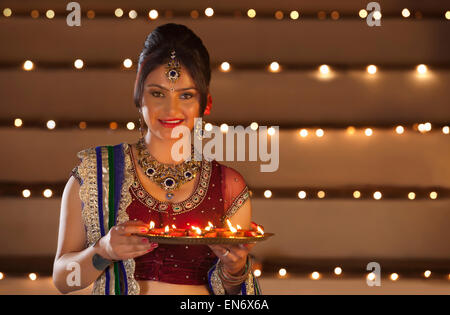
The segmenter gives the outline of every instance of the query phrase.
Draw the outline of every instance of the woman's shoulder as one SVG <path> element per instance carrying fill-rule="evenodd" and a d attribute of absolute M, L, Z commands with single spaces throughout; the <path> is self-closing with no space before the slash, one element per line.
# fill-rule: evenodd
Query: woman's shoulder
<path fill-rule="evenodd" d="M 107 152 L 109 147 L 120 149 L 120 147 L 125 151 L 129 150 L 130 146 L 131 145 L 125 142 L 121 142 L 121 143 L 111 145 L 111 144 L 96 145 L 79 150 L 76 154 L 78 158 L 83 159 L 96 157 L 98 153 L 105 152 Z"/>

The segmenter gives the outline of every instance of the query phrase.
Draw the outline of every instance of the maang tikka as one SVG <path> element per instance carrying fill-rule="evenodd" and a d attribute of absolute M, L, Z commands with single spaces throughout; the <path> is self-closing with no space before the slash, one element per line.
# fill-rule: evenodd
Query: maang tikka
<path fill-rule="evenodd" d="M 174 89 L 174 84 L 178 79 L 180 77 L 181 71 L 181 67 L 179 62 L 176 58 L 176 54 L 175 49 L 171 51 L 170 59 L 167 65 L 166 69 L 167 69 L 165 73 L 167 77 L 172 84 L 171 90 L 173 93 Z"/>

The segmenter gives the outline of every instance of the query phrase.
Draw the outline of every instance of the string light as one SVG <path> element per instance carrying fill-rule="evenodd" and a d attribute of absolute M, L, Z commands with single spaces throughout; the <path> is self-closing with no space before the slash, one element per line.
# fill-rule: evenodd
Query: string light
<path fill-rule="evenodd" d="M 16 118 L 14 121 L 14 126 L 17 127 L 21 127 L 23 125 L 23 121 L 19 118 Z"/>
<path fill-rule="evenodd" d="M 253 273 L 255 277 L 260 277 L 261 275 L 261 270 L 257 269 L 255 269 Z"/>
<path fill-rule="evenodd" d="M 365 19 L 367 17 L 368 13 L 365 9 L 361 9 L 359 12 L 359 16 L 363 19 Z"/>
<path fill-rule="evenodd" d="M 446 11 L 445 15 L 444 15 L 447 20 L 450 20 L 450 11 Z"/>
<path fill-rule="evenodd" d="M 367 277 L 368 280 L 373 281 L 376 279 L 376 275 L 372 272 L 368 274 Z"/>
<path fill-rule="evenodd" d="M 137 18 L 137 14 L 138 15 L 136 11 L 134 10 L 130 10 L 129 12 L 129 16 L 132 20 L 133 19 Z"/>
<path fill-rule="evenodd" d="M 404 132 L 404 127 L 402 126 L 397 126 L 395 130 L 397 134 L 403 134 Z"/>
<path fill-rule="evenodd" d="M 134 130 L 135 126 L 136 125 L 132 122 L 128 122 L 127 125 L 127 129 L 130 130 Z"/>
<path fill-rule="evenodd" d="M 132 60 L 128 58 L 124 60 L 123 63 L 124 67 L 127 68 L 131 68 L 133 64 Z"/>
<path fill-rule="evenodd" d="M 321 199 L 325 197 L 325 192 L 321 190 L 321 192 L 320 190 L 317 194 L 317 196 Z"/>
<path fill-rule="evenodd" d="M 209 8 L 205 9 L 205 15 L 208 17 L 212 17 L 214 14 L 214 10 L 212 8 Z"/>
<path fill-rule="evenodd" d="M 381 12 L 379 11 L 375 11 L 373 15 L 373 18 L 377 20 L 380 20 L 382 16 Z"/>
<path fill-rule="evenodd" d="M 367 136 L 371 136 L 373 134 L 373 130 L 370 128 L 366 128 L 365 131 L 365 135 Z"/>
<path fill-rule="evenodd" d="M 307 129 L 301 129 L 299 133 L 302 138 L 303 136 L 303 138 L 307 136 L 308 134 L 308 133 Z"/>
<path fill-rule="evenodd" d="M 282 11 L 276 11 L 274 15 L 277 20 L 279 20 L 283 19 L 284 15 Z"/>
<path fill-rule="evenodd" d="M 220 129 L 222 133 L 224 133 L 228 132 L 228 125 L 224 123 L 222 125 L 221 123 Z"/>
<path fill-rule="evenodd" d="M 264 197 L 267 198 L 271 198 L 272 197 L 272 193 L 271 190 L 265 190 L 264 193 Z"/>
<path fill-rule="evenodd" d="M 328 75 L 330 71 L 330 70 L 329 66 L 324 64 L 325 65 L 321 65 L 319 68 L 319 72 L 323 75 Z"/>
<path fill-rule="evenodd" d="M 377 191 L 373 194 L 374 199 L 379 200 L 383 197 L 382 196 L 381 192 Z"/>
<path fill-rule="evenodd" d="M 338 267 L 337 266 L 334 270 L 334 273 L 337 275 L 341 275 L 342 273 L 342 268 Z"/>
<path fill-rule="evenodd" d="M 410 200 L 414 200 L 416 195 L 415 194 L 414 192 L 410 192 L 408 195 L 408 197 Z"/>
<path fill-rule="evenodd" d="M 46 13 L 46 17 L 49 19 L 53 19 L 55 16 L 55 12 L 52 10 L 47 10 Z"/>
<path fill-rule="evenodd" d="M 367 68 L 367 72 L 372 75 L 376 73 L 377 71 L 377 67 L 374 65 L 369 65 Z"/>
<path fill-rule="evenodd" d="M 109 128 L 112 130 L 116 130 L 118 128 L 118 124 L 116 122 L 112 122 L 109 124 Z"/>
<path fill-rule="evenodd" d="M 390 275 L 390 279 L 393 281 L 397 281 L 399 279 L 399 275 L 397 273 L 393 273 Z"/>
<path fill-rule="evenodd" d="M 361 197 L 361 195 L 360 191 L 357 190 L 353 192 L 353 196 L 356 200 L 357 199 Z"/>
<path fill-rule="evenodd" d="M 428 70 L 426 65 L 422 64 L 421 64 L 417 66 L 416 69 L 419 74 L 423 75 L 427 73 L 427 69 Z"/>
<path fill-rule="evenodd" d="M 194 19 L 197 19 L 199 16 L 199 12 L 197 10 L 193 10 L 190 12 L 190 16 Z"/>
<path fill-rule="evenodd" d="M 84 65 L 84 64 L 83 60 L 79 59 L 75 60 L 74 64 L 75 68 L 80 69 L 82 69 Z"/>
<path fill-rule="evenodd" d="M 52 195 L 53 194 L 51 189 L 45 189 L 43 193 L 43 196 L 47 198 L 50 198 Z"/>
<path fill-rule="evenodd" d="M 258 123 L 257 122 L 253 122 L 250 124 L 250 128 L 255 131 L 258 129 Z"/>
<path fill-rule="evenodd" d="M 347 134 L 352 135 L 354 134 L 356 130 L 353 126 L 348 126 L 346 130 Z"/>
<path fill-rule="evenodd" d="M 86 16 L 90 19 L 96 18 L 95 17 L 95 11 L 91 10 L 88 10 L 86 14 Z"/>
<path fill-rule="evenodd" d="M 80 122 L 78 126 L 79 126 L 79 128 L 83 130 L 87 128 L 87 123 L 85 121 L 81 121 L 83 122 Z"/>
<path fill-rule="evenodd" d="M 12 10 L 9 8 L 5 8 L 3 11 L 3 15 L 6 17 L 10 17 L 12 14 Z"/>
<path fill-rule="evenodd" d="M 299 12 L 294 10 L 295 11 L 291 11 L 290 14 L 290 18 L 293 20 L 297 20 L 299 17 Z"/>
<path fill-rule="evenodd" d="M 253 9 L 249 9 L 247 12 L 247 16 L 250 18 L 255 18 L 256 16 L 256 11 Z"/>
<path fill-rule="evenodd" d="M 4 275 L 1 271 L 0 273 L 0 280 L 3 280 L 4 279 Z"/>
<path fill-rule="evenodd" d="M 269 67 L 269 70 L 272 72 L 279 72 L 280 70 L 280 66 L 278 62 L 275 61 L 271 63 Z"/>
<path fill-rule="evenodd" d="M 402 11 L 402 15 L 404 18 L 408 18 L 410 15 L 410 11 L 406 8 L 405 7 Z"/>
<path fill-rule="evenodd" d="M 205 130 L 208 131 L 212 131 L 213 127 L 214 126 L 210 123 L 206 123 L 205 126 Z"/>
<path fill-rule="evenodd" d="M 449 126 L 445 126 L 442 128 L 442 132 L 445 134 L 449 134 L 450 129 Z"/>
<path fill-rule="evenodd" d="M 117 8 L 114 13 L 117 18 L 118 16 L 118 18 L 122 17 L 124 13 L 122 9 L 121 8 Z"/>
<path fill-rule="evenodd" d="M 32 61 L 28 60 L 26 60 L 23 65 L 23 69 L 27 71 L 31 71 L 34 67 L 34 65 Z"/>
<path fill-rule="evenodd" d="M 431 192 L 429 196 L 430 196 L 430 198 L 434 200 L 435 198 L 436 200 L 438 195 L 437 192 L 433 191 L 434 192 Z"/>
<path fill-rule="evenodd" d="M 29 189 L 24 189 L 22 192 L 23 197 L 25 198 L 29 198 L 31 195 L 31 193 Z"/>
<path fill-rule="evenodd" d="M 30 273 L 28 276 L 30 280 L 35 281 L 37 278 L 37 274 L 35 273 Z"/>
<path fill-rule="evenodd" d="M 426 270 L 424 273 L 424 277 L 427 278 L 429 278 L 431 275 L 431 271 L 430 270 Z"/>
<path fill-rule="evenodd" d="M 230 71 L 231 66 L 230 65 L 228 62 L 222 62 L 220 67 L 221 71 L 226 72 Z"/>
<path fill-rule="evenodd" d="M 35 19 L 39 17 L 39 11 L 37 10 L 32 10 L 31 13 L 31 17 Z"/>
<path fill-rule="evenodd" d="M 338 20 L 340 16 L 338 11 L 332 11 L 330 15 L 333 20 Z"/>
<path fill-rule="evenodd" d="M 271 127 L 267 129 L 269 130 L 267 131 L 270 136 L 273 136 L 274 135 L 276 131 L 275 128 Z"/>
<path fill-rule="evenodd" d="M 47 121 L 46 125 L 48 129 L 52 130 L 53 129 L 56 127 L 56 124 L 54 120 L 50 120 L 48 121 Z"/>
<path fill-rule="evenodd" d="M 316 271 L 315 271 L 311 273 L 311 278 L 314 280 L 318 280 L 320 277 L 320 273 Z"/>
<path fill-rule="evenodd" d="M 281 277 L 285 277 L 287 274 L 287 270 L 285 268 L 281 268 L 280 270 L 279 268 L 279 274 Z"/>
<path fill-rule="evenodd" d="M 317 129 L 316 132 L 316 136 L 319 137 L 323 137 L 324 135 L 324 131 L 321 129 Z"/>
<path fill-rule="evenodd" d="M 298 193 L 298 197 L 301 199 L 305 199 L 306 197 L 306 192 L 304 191 L 299 191 Z"/>
<path fill-rule="evenodd" d="M 149 18 L 153 20 L 157 19 L 159 14 L 158 15 L 158 11 L 154 9 L 153 9 L 149 11 Z"/>

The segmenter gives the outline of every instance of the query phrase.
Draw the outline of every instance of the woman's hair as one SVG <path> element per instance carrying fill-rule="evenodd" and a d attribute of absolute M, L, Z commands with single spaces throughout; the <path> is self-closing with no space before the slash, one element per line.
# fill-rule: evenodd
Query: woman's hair
<path fill-rule="evenodd" d="M 138 63 L 137 76 L 134 91 L 134 100 L 136 107 L 141 108 L 141 104 L 144 87 L 144 82 L 149 73 L 161 65 L 167 64 L 170 59 L 170 52 L 174 49 L 178 60 L 188 71 L 192 78 L 200 94 L 200 111 L 199 115 L 202 116 L 207 104 L 207 95 L 209 91 L 209 85 L 211 77 L 211 72 L 209 54 L 201 40 L 194 32 L 184 25 L 169 23 L 157 27 L 146 38 L 143 49 L 140 55 Z"/>

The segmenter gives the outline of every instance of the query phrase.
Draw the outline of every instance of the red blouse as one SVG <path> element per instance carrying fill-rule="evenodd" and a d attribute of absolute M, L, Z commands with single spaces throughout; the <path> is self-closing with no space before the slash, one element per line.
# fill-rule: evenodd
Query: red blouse
<path fill-rule="evenodd" d="M 126 209 L 130 220 L 136 219 L 145 222 L 155 221 L 156 228 L 174 224 L 178 228 L 188 228 L 192 226 L 207 227 L 209 220 L 216 226 L 224 226 L 225 219 L 233 215 L 249 197 L 248 187 L 239 172 L 214 160 L 210 161 L 204 159 L 199 174 L 200 178 L 192 194 L 186 200 L 176 203 L 159 201 L 148 193 L 139 181 L 134 163 L 132 163 L 132 169 L 134 181 L 130 188 L 132 202 Z M 174 245 L 160 244 L 156 249 L 142 256 L 135 258 L 135 280 L 152 280 L 170 283 L 198 285 L 207 284 L 207 273 L 214 263 L 216 257 L 213 251 L 206 245 Z M 71 174 L 79 179 L 75 166 Z M 130 158 L 134 153 L 130 150 Z"/>

